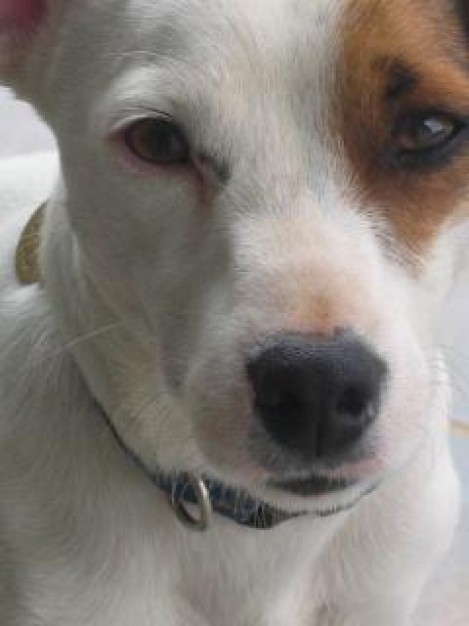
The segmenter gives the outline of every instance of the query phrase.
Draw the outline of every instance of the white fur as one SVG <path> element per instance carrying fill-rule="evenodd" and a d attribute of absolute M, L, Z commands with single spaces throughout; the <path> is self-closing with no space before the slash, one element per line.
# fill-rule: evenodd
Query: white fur
<path fill-rule="evenodd" d="M 457 515 L 458 489 L 447 445 L 448 385 L 434 342 L 434 323 L 456 260 L 447 238 L 419 280 L 382 250 L 377 233 L 387 229 L 359 209 L 347 164 L 328 127 L 332 69 L 336 60 L 340 3 L 323 0 L 232 2 L 225 0 L 87 0 L 82 3 L 50 0 L 52 19 L 31 44 L 32 52 L 5 73 L 19 93 L 32 100 L 55 132 L 60 150 L 60 176 L 52 193 L 53 157 L 7 163 L 0 170 L 1 279 L 0 324 L 0 623 L 4 626 L 209 626 L 406 626 L 425 581 L 449 543 Z M 247 443 L 253 432 L 275 462 L 276 452 L 254 419 L 243 374 L 243 350 L 270 332 L 284 329 L 315 331 L 315 301 L 327 304 L 338 326 L 351 326 L 387 360 L 392 374 L 381 417 L 369 437 L 376 443 L 373 467 L 345 467 L 342 472 L 362 478 L 356 492 L 304 501 L 265 488 L 266 471 Z M 307 506 L 311 512 L 350 501 L 378 477 L 384 481 L 380 489 L 349 512 L 320 520 L 311 515 L 263 532 L 243 529 L 217 515 L 205 536 L 192 534 L 178 524 L 164 497 L 118 447 L 103 420 L 97 402 L 108 413 L 126 442 L 150 467 L 207 472 L 291 511 Z M 192 142 L 231 163 L 230 183 L 202 206 L 193 183 L 165 175 L 138 174 L 120 158 L 107 138 L 111 130 L 151 108 L 171 112 L 190 132 Z M 42 252 L 45 287 L 19 287 L 14 276 L 13 252 L 28 214 L 50 193 Z"/>

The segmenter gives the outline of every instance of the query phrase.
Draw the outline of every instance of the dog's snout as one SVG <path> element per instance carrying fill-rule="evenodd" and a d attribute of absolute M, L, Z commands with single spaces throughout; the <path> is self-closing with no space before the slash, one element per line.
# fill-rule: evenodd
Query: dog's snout
<path fill-rule="evenodd" d="M 248 360 L 247 371 L 253 389 L 255 410 L 269 433 L 277 443 L 299 453 L 308 460 L 336 457 L 349 451 L 359 440 L 377 416 L 381 392 L 387 369 L 384 361 L 353 333 L 342 330 L 330 338 L 305 336 L 297 334 L 282 335 L 270 340 Z"/>

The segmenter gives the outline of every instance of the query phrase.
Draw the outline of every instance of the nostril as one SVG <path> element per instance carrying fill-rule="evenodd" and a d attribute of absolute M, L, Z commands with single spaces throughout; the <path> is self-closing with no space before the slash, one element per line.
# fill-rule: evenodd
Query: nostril
<path fill-rule="evenodd" d="M 254 404 L 256 408 L 262 416 L 269 416 L 269 419 L 279 422 L 291 423 L 298 419 L 302 414 L 304 409 L 302 399 L 296 394 L 277 386 L 275 393 L 271 392 L 268 397 L 258 392 L 255 396 Z"/>
<path fill-rule="evenodd" d="M 298 398 L 290 394 L 285 394 L 284 397 L 278 397 L 274 400 L 273 398 L 269 400 L 257 401 L 258 407 L 267 409 L 276 410 L 283 414 L 287 414 L 291 412 L 298 412 L 301 408 L 301 404 Z"/>
<path fill-rule="evenodd" d="M 361 389 L 354 387 L 346 388 L 337 401 L 335 408 L 336 413 L 353 417 L 358 419 L 368 412 L 371 402 L 369 395 Z"/>

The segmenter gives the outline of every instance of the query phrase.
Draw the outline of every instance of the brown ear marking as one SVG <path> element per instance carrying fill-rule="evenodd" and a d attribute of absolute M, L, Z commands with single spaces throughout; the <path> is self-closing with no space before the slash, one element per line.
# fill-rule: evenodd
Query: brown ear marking
<path fill-rule="evenodd" d="M 437 166 L 424 168 L 399 168 L 388 159 L 387 152 L 396 123 L 409 112 L 442 111 L 452 112 L 469 121 L 469 49 L 459 20 L 469 17 L 469 1 L 459 2 L 461 9 L 455 13 L 453 3 L 445 0 L 349 0 L 341 20 L 342 48 L 337 71 L 335 117 L 338 121 L 336 129 L 348 157 L 364 209 L 372 209 L 385 218 L 396 238 L 416 260 L 423 261 L 439 233 L 469 199 L 469 134 L 447 160 Z"/>
<path fill-rule="evenodd" d="M 464 31 L 466 35 L 466 39 L 469 40 L 469 0 L 453 0 L 453 2 L 457 18 L 462 26 Z"/>

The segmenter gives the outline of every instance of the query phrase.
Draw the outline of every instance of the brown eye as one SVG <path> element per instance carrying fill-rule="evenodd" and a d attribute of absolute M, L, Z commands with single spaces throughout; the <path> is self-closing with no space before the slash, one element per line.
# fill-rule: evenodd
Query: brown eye
<path fill-rule="evenodd" d="M 126 130 L 124 137 L 126 144 L 133 154 L 143 161 L 156 165 L 185 165 L 190 163 L 190 150 L 187 141 L 179 128 L 173 123 L 165 119 L 147 118 L 136 122 Z"/>
<path fill-rule="evenodd" d="M 443 115 L 430 115 L 408 121 L 398 135 L 397 141 L 399 149 L 406 153 L 438 149 L 445 146 L 449 142 L 457 135 L 460 128 L 459 124 L 451 118 Z"/>
<path fill-rule="evenodd" d="M 434 113 L 415 113 L 400 119 L 395 127 L 390 146 L 389 156 L 394 166 L 405 169 L 418 169 L 442 167 L 453 157 L 468 135 L 468 120 L 463 117 L 457 117 L 453 114 L 442 112 Z"/>
<path fill-rule="evenodd" d="M 404 169 L 420 169 L 442 167 L 446 165 L 462 146 L 464 140 L 468 137 L 469 120 L 463 116 L 457 116 L 451 113 L 443 112 L 414 112 L 397 121 L 391 140 L 389 155 L 394 166 Z"/>

